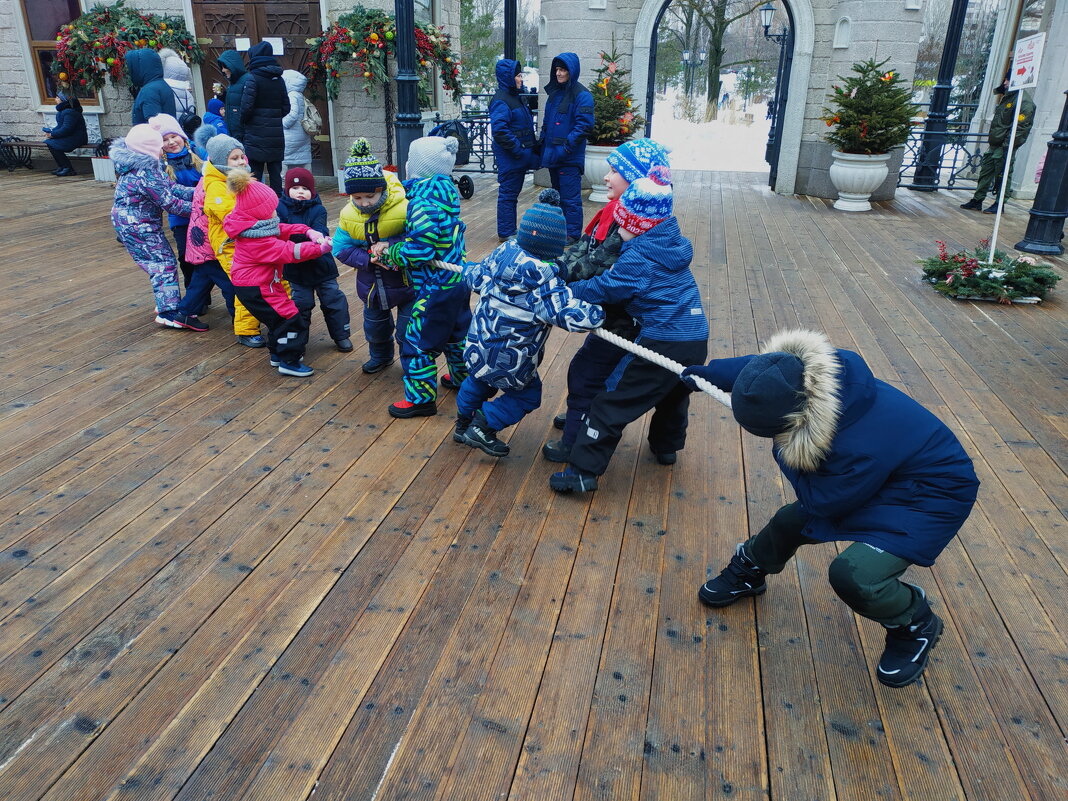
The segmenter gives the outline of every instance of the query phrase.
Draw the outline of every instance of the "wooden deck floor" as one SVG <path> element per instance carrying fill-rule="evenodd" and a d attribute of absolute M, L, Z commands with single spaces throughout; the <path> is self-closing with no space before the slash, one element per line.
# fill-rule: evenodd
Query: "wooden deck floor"
<path fill-rule="evenodd" d="M 761 599 L 713 613 L 698 604 L 695 590 L 786 497 L 765 441 L 740 434 L 726 410 L 704 395 L 692 403 L 691 440 L 673 469 L 655 465 L 638 424 L 629 431 L 597 493 L 580 498 L 553 495 L 539 451 L 563 402 L 566 365 L 581 338 L 555 331 L 545 359 L 546 404 L 507 435 L 513 455 L 498 461 L 451 442 L 453 392 L 434 418 L 393 422 L 385 407 L 398 396 L 399 367 L 369 378 L 358 370 L 366 352 L 335 353 L 316 312 L 308 360 L 317 370 L 311 380 L 281 379 L 259 353 L 237 345 L 217 304 L 206 335 L 157 329 L 147 281 L 113 239 L 106 185 L 23 172 L 0 175 L 0 358 L 0 799 L 116 799 L 557 801 L 702 799 L 992 801 L 1068 799 L 1068 413 L 1068 284 L 1039 308 L 950 302 L 919 283 L 914 258 L 932 252 L 934 239 L 969 245 L 989 233 L 991 218 L 958 210 L 962 194 L 911 194 L 861 216 L 836 213 L 823 200 L 772 196 L 756 174 L 686 173 L 678 176 L 676 200 L 711 319 L 713 356 L 749 353 L 776 329 L 799 325 L 821 328 L 948 422 L 974 457 L 983 485 L 973 517 L 932 570 L 912 570 L 947 623 L 923 683 L 894 692 L 872 678 L 882 633 L 838 602 L 824 579 L 833 546 L 807 548 Z M 463 204 L 473 256 L 494 245 L 492 183 Z M 1013 203 L 1003 229 L 1008 243 L 1020 239 L 1027 213 Z M 343 199 L 330 197 L 332 222 Z"/>

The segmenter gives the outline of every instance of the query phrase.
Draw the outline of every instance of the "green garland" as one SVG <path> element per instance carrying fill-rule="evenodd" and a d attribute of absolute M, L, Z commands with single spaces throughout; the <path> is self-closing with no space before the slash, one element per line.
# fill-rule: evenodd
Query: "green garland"
<path fill-rule="evenodd" d="M 366 94 L 374 95 L 378 86 L 384 86 L 392 80 L 388 71 L 388 59 L 395 56 L 396 27 L 394 15 L 378 9 L 369 9 L 356 5 L 352 11 L 341 16 L 318 37 L 306 40 L 311 47 L 308 71 L 310 82 L 323 82 L 328 97 L 333 100 L 339 97 L 342 79 L 349 74 L 362 77 Z M 459 83 L 460 58 L 451 48 L 450 36 L 441 28 L 417 22 L 415 28 L 417 67 L 420 74 L 421 106 L 429 99 L 429 78 L 435 65 L 445 88 L 458 101 L 462 91 Z"/>
<path fill-rule="evenodd" d="M 1045 298 L 1061 277 L 1047 265 L 1041 265 L 1030 256 L 1010 258 L 1003 251 L 995 250 L 992 265 L 986 265 L 989 254 L 989 240 L 981 240 L 980 245 L 972 251 L 960 251 L 950 255 L 944 241 L 936 241 L 940 254 L 917 261 L 922 267 L 924 277 L 938 291 L 950 297 L 961 299 L 989 299 L 1008 304 L 1023 298 Z"/>
<path fill-rule="evenodd" d="M 125 5 L 125 0 L 120 0 L 112 6 L 98 4 L 70 23 L 61 27 L 56 40 L 58 44 L 51 71 L 63 87 L 99 91 L 109 79 L 115 85 L 128 78 L 125 56 L 128 51 L 143 48 L 159 49 L 170 48 L 192 63 L 203 63 L 203 52 L 181 18 L 146 14 Z"/>

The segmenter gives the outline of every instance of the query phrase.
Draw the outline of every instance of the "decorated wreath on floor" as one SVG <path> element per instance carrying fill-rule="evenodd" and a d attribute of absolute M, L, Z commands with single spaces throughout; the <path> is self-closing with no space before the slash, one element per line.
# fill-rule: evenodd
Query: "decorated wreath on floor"
<path fill-rule="evenodd" d="M 129 51 L 143 48 L 160 49 L 169 47 L 190 63 L 203 63 L 204 55 L 195 38 L 186 28 L 181 17 L 146 14 L 125 5 L 125 0 L 119 0 L 110 7 L 99 3 L 71 22 L 60 27 L 57 42 L 56 54 L 51 66 L 52 73 L 63 87 L 99 91 L 109 79 L 114 85 L 127 78 L 125 55 Z"/>
<path fill-rule="evenodd" d="M 378 9 L 368 9 L 358 5 L 350 12 L 342 15 L 318 37 L 306 40 L 311 47 L 308 72 L 311 82 L 323 81 L 328 98 L 333 100 L 339 97 L 342 79 L 349 74 L 363 79 L 365 92 L 375 96 L 378 87 L 388 84 L 392 79 L 389 73 L 388 61 L 396 52 L 396 25 L 394 15 Z M 415 27 L 417 70 L 420 74 L 420 105 L 426 107 L 429 99 L 429 79 L 436 67 L 444 87 L 458 101 L 462 91 L 459 83 L 460 57 L 452 50 L 450 36 L 442 29 L 433 25 L 416 22 Z"/>
<path fill-rule="evenodd" d="M 995 249 L 991 263 L 987 264 L 990 252 L 988 240 L 981 240 L 978 247 L 971 251 L 965 250 L 950 254 L 944 241 L 935 241 L 939 248 L 938 255 L 919 260 L 925 280 L 932 284 L 936 290 L 952 298 L 964 300 L 990 300 L 1005 304 L 1017 302 L 1034 303 L 1042 301 L 1061 278 L 1049 265 L 1040 264 L 1031 256 L 1010 257 L 1005 253 Z"/>

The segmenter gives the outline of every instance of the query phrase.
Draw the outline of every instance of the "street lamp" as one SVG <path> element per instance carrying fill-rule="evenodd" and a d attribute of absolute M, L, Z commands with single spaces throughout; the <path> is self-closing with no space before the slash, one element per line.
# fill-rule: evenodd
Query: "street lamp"
<path fill-rule="evenodd" d="M 775 94 L 766 115 L 771 122 L 765 157 L 770 166 L 769 184 L 774 188 L 777 177 L 777 165 L 780 142 L 781 113 L 786 104 L 790 66 L 788 59 L 792 61 L 792 31 L 784 25 L 779 33 L 771 33 L 770 29 L 773 22 L 776 9 L 770 1 L 759 8 L 764 38 L 779 44 L 779 54 L 775 86 Z"/>
<path fill-rule="evenodd" d="M 701 50 L 699 54 L 693 53 L 689 50 L 684 50 L 682 54 L 682 62 L 684 69 L 684 87 L 687 97 L 692 93 L 693 75 L 694 71 L 705 63 L 707 56 L 706 50 Z"/>

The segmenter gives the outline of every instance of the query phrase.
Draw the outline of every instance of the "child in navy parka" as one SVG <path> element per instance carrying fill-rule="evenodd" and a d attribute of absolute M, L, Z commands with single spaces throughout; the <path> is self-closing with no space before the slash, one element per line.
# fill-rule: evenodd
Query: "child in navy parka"
<path fill-rule="evenodd" d="M 306 325 L 310 326 L 311 317 L 316 295 L 330 335 L 339 351 L 348 352 L 353 350 L 350 334 L 350 315 L 347 297 L 338 285 L 339 271 L 331 253 L 326 253 L 311 261 L 287 264 L 284 269 L 284 277 L 290 284 L 292 298 Z M 280 222 L 302 224 L 328 237 L 330 233 L 327 224 L 327 212 L 315 188 L 314 178 L 308 170 L 296 166 L 285 173 L 283 194 L 278 203 L 277 212 Z M 307 241 L 304 237 L 297 235 L 292 241 Z"/>
<path fill-rule="evenodd" d="M 743 429 L 755 435 L 774 439 L 773 456 L 797 495 L 797 501 L 781 508 L 761 531 L 740 545 L 725 570 L 700 588 L 699 599 L 716 608 L 766 591 L 765 575 L 780 573 L 801 544 L 837 541 L 853 543 L 831 562 L 828 577 L 836 593 L 857 613 L 886 627 L 886 645 L 877 670 L 879 682 L 895 688 L 913 683 L 921 674 L 944 627 L 920 588 L 899 579 L 911 565 L 930 566 L 970 515 L 979 484 L 969 457 L 948 427 L 909 396 L 875 378 L 859 354 L 834 348 L 821 333 L 794 331 L 773 336 L 760 355 L 715 360 L 685 369 L 682 379 L 694 387 L 691 376 L 699 376 L 731 394 L 732 413 Z"/>

